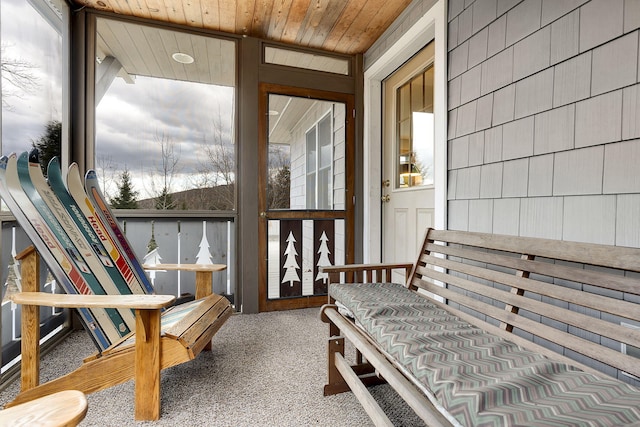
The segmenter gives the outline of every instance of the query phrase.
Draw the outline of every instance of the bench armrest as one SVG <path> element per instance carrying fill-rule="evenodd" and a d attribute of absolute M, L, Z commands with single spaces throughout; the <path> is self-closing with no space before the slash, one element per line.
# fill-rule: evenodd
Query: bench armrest
<path fill-rule="evenodd" d="M 41 292 L 21 292 L 13 295 L 9 298 L 15 303 L 25 305 L 47 306 L 63 308 L 118 308 L 141 309 L 160 309 L 169 305 L 175 300 L 175 296 L 169 295 L 89 295 L 67 294 L 53 294 Z"/>
<path fill-rule="evenodd" d="M 391 274 L 393 270 L 401 269 L 405 270 L 405 278 L 410 275 L 413 264 L 409 263 L 377 263 L 375 264 L 354 264 L 335 266 L 322 266 L 318 268 L 321 272 L 329 274 L 329 283 L 336 283 L 343 282 L 348 283 L 385 282 L 391 282 Z"/>

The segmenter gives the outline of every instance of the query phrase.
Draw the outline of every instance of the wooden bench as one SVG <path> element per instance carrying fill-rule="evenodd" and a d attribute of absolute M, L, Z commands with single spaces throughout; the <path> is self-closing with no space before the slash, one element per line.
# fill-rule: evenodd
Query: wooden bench
<path fill-rule="evenodd" d="M 412 264 L 339 266 L 322 268 L 329 276 L 329 304 L 323 307 L 321 318 L 330 325 L 326 395 L 352 390 L 377 426 L 392 424 L 365 386 L 387 381 L 428 425 L 567 425 L 640 425 L 640 389 L 640 360 L 623 350 L 640 348 L 640 249 L 521 237 L 428 229 L 416 263 Z M 345 338 L 356 347 L 355 365 L 348 363 L 344 356 Z M 388 283 L 394 269 L 406 272 L 407 281 L 404 285 Z"/>

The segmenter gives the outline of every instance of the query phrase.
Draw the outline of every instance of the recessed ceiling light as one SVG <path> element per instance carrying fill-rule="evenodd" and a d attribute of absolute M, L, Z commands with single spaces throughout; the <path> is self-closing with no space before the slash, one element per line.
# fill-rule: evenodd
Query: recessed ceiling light
<path fill-rule="evenodd" d="M 185 53 L 179 52 L 177 52 L 172 54 L 172 58 L 177 62 L 184 64 L 190 64 L 194 62 L 194 58 L 191 56 Z"/>

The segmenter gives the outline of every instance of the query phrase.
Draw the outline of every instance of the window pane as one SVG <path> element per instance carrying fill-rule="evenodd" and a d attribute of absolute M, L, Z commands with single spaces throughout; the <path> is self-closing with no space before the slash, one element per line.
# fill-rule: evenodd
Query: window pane
<path fill-rule="evenodd" d="M 316 130 L 315 126 L 312 130 L 308 131 L 306 135 L 306 145 L 307 167 L 307 173 L 314 173 L 316 169 L 317 150 L 316 145 Z"/>
<path fill-rule="evenodd" d="M 344 104 L 321 100 L 275 94 L 269 94 L 268 102 L 269 120 L 268 137 L 269 153 L 273 147 L 288 147 L 290 172 L 288 176 L 290 202 L 286 208 L 294 210 L 310 209 L 343 210 L 345 205 L 345 129 L 346 109 Z M 271 187 L 267 187 L 267 200 L 270 200 Z M 269 205 L 269 209 L 281 209 L 285 207 L 277 207 Z M 274 174 L 270 169 L 268 179 Z"/>
<path fill-rule="evenodd" d="M 320 160 L 319 168 L 325 168 L 330 167 L 332 159 L 332 147 L 331 122 L 330 116 L 325 116 L 318 125 L 318 133 L 320 156 L 319 162 Z"/>
<path fill-rule="evenodd" d="M 63 33 L 68 23 L 69 10 L 64 0 L 0 0 L 0 47 L 2 116 L 1 125 L 2 154 L 19 153 L 30 150 L 34 143 L 41 151 L 41 161 L 45 165 L 52 156 L 62 154 L 68 147 L 62 136 L 68 118 L 63 113 L 68 106 L 62 102 L 69 88 L 63 82 L 63 75 L 69 75 L 63 54 Z M 21 351 L 20 332 L 21 307 L 8 303 L 9 295 L 19 291 L 20 281 L 20 267 L 14 256 L 32 243 L 29 237 L 16 221 L 3 220 L 0 232 L 2 240 L 0 283 L 4 284 L 0 326 L 1 372 L 4 374 L 19 361 Z M 71 313 L 66 309 L 43 307 L 40 311 L 40 332 L 43 342 L 59 339 L 60 333 L 67 329 Z M 59 293 L 65 292 L 43 263 L 38 280 L 40 292 Z"/>
<path fill-rule="evenodd" d="M 115 208 L 234 210 L 235 205 L 236 148 L 235 141 L 235 42 L 101 18 L 98 23 L 96 78 L 96 168 L 106 194 Z M 126 172 L 130 176 L 134 195 L 123 193 Z"/>
<path fill-rule="evenodd" d="M 424 106 L 423 111 L 433 113 L 434 95 L 434 67 L 430 67 L 429 69 L 425 71 L 424 75 L 425 87 L 425 93 Z"/>
<path fill-rule="evenodd" d="M 398 89 L 397 93 L 398 111 L 398 120 L 400 121 L 405 120 L 409 118 L 411 114 L 410 101 L 410 85 L 405 85 Z"/>
<path fill-rule="evenodd" d="M 424 106 L 424 91 L 423 76 L 422 74 L 412 80 L 410 85 L 411 87 L 411 111 L 421 111 Z"/>
<path fill-rule="evenodd" d="M 434 70 L 432 66 L 397 89 L 397 108 L 400 118 L 397 124 L 397 163 L 396 188 L 412 187 L 423 185 L 433 185 L 434 181 L 433 160 L 434 142 L 433 87 Z"/>
<path fill-rule="evenodd" d="M 63 66 L 62 47 L 62 16 L 60 10 L 60 2 L 53 2 L 57 7 L 45 2 L 29 2 L 22 0 L 1 0 L 1 36 L 2 44 L 0 54 L 2 62 L 2 153 L 21 152 L 31 149 L 32 142 L 56 146 L 55 152 L 60 153 L 63 104 L 62 79 Z"/>
<path fill-rule="evenodd" d="M 330 200 L 332 188 L 331 187 L 331 172 L 329 168 L 326 168 L 319 171 L 318 184 L 318 209 L 331 209 Z"/>
<path fill-rule="evenodd" d="M 307 174 L 306 182 L 306 204 L 305 209 L 316 209 L 316 172 Z"/>

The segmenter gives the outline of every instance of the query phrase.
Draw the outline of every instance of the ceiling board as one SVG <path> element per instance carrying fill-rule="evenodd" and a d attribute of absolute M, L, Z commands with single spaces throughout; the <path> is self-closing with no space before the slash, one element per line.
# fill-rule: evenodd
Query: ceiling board
<path fill-rule="evenodd" d="M 380 36 L 409 4 L 412 0 L 186 0 L 74 0 L 77 5 L 129 16 L 133 16 L 241 35 L 246 35 L 267 40 L 320 49 L 330 52 L 349 54 L 364 53 Z"/>
<path fill-rule="evenodd" d="M 97 57 L 102 60 L 109 56 L 117 58 L 126 74 L 133 76 L 137 75 L 228 86 L 233 86 L 235 82 L 234 62 L 229 60 L 235 56 L 235 42 L 205 37 L 184 32 L 178 32 L 150 26 L 143 26 L 116 20 L 98 19 L 97 30 Z M 172 60 L 172 54 L 177 52 L 185 53 L 197 60 L 193 64 L 185 65 Z"/>

